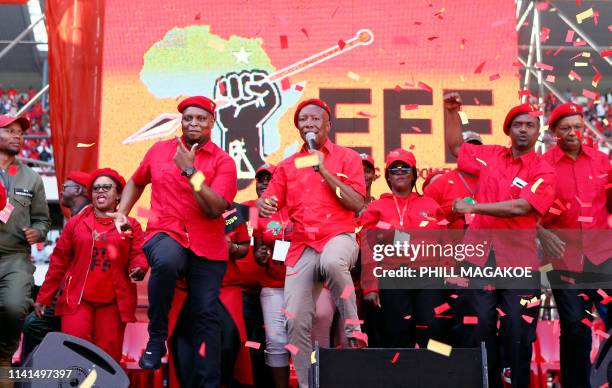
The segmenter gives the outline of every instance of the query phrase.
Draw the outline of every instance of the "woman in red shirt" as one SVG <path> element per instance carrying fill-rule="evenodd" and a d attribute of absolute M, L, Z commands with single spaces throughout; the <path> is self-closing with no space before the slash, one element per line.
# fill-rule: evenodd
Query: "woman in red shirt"
<path fill-rule="evenodd" d="M 62 332 L 85 339 L 97 345 L 119 362 L 121 358 L 124 331 L 126 322 L 134 321 L 137 298 L 136 285 L 131 281 L 141 281 L 149 268 L 142 249 L 144 235 L 138 222 L 134 218 L 129 218 L 128 228 L 120 232 L 115 227 L 112 218 L 107 214 L 116 210 L 126 180 L 114 170 L 106 168 L 93 171 L 88 188 L 93 204 L 69 220 L 56 243 L 56 247 L 50 259 L 50 266 L 38 295 L 34 310 L 40 318 L 59 289 L 55 314 L 61 317 Z"/>
<path fill-rule="evenodd" d="M 433 199 L 419 195 L 414 190 L 417 176 L 416 161 L 413 154 L 402 149 L 389 152 L 386 163 L 385 178 L 392 192 L 383 194 L 380 198 L 369 205 L 361 218 L 361 239 L 363 244 L 373 245 L 371 240 L 381 235 L 392 238 L 384 242 L 390 244 L 412 239 L 414 244 L 422 239 L 416 237 L 422 230 L 445 229 L 444 215 L 440 207 Z M 363 253 L 363 271 L 362 284 L 365 301 L 381 309 L 382 319 L 377 330 L 380 334 L 380 340 L 383 347 L 413 347 L 417 342 L 421 348 L 426 346 L 429 338 L 446 342 L 447 332 L 451 321 L 438 316 L 437 306 L 443 306 L 447 301 L 447 291 L 441 289 L 442 281 L 439 289 L 406 289 L 400 284 L 392 288 L 387 287 L 379 289 L 378 280 L 372 276 L 373 264 L 372 255 Z M 389 261 L 395 264 L 397 257 L 385 257 L 379 264 L 385 268 L 389 268 Z M 397 261 L 398 266 L 411 260 L 403 258 Z M 414 264 L 419 265 L 419 257 Z"/>

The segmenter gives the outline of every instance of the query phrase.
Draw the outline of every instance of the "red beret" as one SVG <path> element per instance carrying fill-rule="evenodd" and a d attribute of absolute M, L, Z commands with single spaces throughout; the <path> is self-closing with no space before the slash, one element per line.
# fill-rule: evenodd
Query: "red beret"
<path fill-rule="evenodd" d="M 126 182 L 124 178 L 115 170 L 110 168 L 102 168 L 96 170 L 91 173 L 91 178 L 89 182 L 87 188 L 88 188 L 88 192 L 91 196 L 92 190 L 92 186 L 96 179 L 101 176 L 105 176 L 113 179 L 120 187 L 122 191 L 125 186 Z"/>
<path fill-rule="evenodd" d="M 565 117 L 569 116 L 578 115 L 583 116 L 583 110 L 580 105 L 573 102 L 569 102 L 560 105 L 555 108 L 552 112 L 548 120 L 548 125 L 551 129 L 556 123 L 558 121 Z"/>
<path fill-rule="evenodd" d="M 414 155 L 410 152 L 400 148 L 398 148 L 389 152 L 386 159 L 386 165 L 385 169 L 389 169 L 390 165 L 397 161 L 401 161 L 407 164 L 412 167 L 416 167 L 416 159 Z"/>
<path fill-rule="evenodd" d="M 513 107 L 508 113 L 504 121 L 503 128 L 505 134 L 508 135 L 510 130 L 510 125 L 513 119 L 519 115 L 526 114 L 539 111 L 536 106 L 535 108 L 532 104 L 526 103 Z"/>
<path fill-rule="evenodd" d="M 299 104 L 295 111 L 294 118 L 294 124 L 297 128 L 298 127 L 298 123 L 299 113 L 305 106 L 310 105 L 314 105 L 318 106 L 323 109 L 328 113 L 329 117 L 331 117 L 331 110 L 330 108 L 323 100 L 314 98 L 313 99 L 309 99 L 304 101 Z"/>
<path fill-rule="evenodd" d="M 362 160 L 362 163 L 366 163 L 370 165 L 373 169 L 375 168 L 375 164 L 373 159 L 372 156 L 369 155 L 365 153 L 361 153 L 360 156 Z"/>
<path fill-rule="evenodd" d="M 209 112 L 215 117 L 215 113 L 216 103 L 210 99 L 206 97 L 202 96 L 193 96 L 187 98 L 180 103 L 177 108 L 181 114 L 187 107 L 192 106 L 196 106 L 201 108 Z"/>
<path fill-rule="evenodd" d="M 91 175 L 87 173 L 79 171 L 71 171 L 66 178 L 66 180 L 70 180 L 82 186 L 87 187 L 91 179 Z"/>
<path fill-rule="evenodd" d="M 14 117 L 6 115 L 0 115 L 0 128 L 4 128 L 8 126 L 14 122 L 18 122 L 24 132 L 28 130 L 30 127 L 30 121 L 25 117 Z"/>
<path fill-rule="evenodd" d="M 255 175 L 256 178 L 261 173 L 265 171 L 273 175 L 275 170 L 276 170 L 276 166 L 272 164 L 266 163 L 258 168 Z"/>

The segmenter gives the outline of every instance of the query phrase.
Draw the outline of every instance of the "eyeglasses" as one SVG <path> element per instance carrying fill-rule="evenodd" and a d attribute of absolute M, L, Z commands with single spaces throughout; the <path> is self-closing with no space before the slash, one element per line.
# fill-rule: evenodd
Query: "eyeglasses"
<path fill-rule="evenodd" d="M 574 131 L 578 132 L 582 132 L 585 128 L 585 126 L 581 125 L 575 125 L 573 126 L 569 125 L 567 126 L 561 126 L 557 128 L 560 131 L 565 133 L 568 132 L 573 129 Z"/>
<path fill-rule="evenodd" d="M 391 175 L 397 175 L 412 174 L 412 168 L 408 167 L 394 167 L 394 168 L 387 169 Z"/>
<path fill-rule="evenodd" d="M 79 185 L 63 184 L 62 186 L 62 190 L 66 190 L 68 188 L 72 187 L 77 188 L 82 186 Z"/>
<path fill-rule="evenodd" d="M 112 184 L 101 184 L 97 185 L 93 185 L 92 187 L 92 191 L 95 192 L 106 192 L 110 191 L 113 187 L 116 187 Z"/>

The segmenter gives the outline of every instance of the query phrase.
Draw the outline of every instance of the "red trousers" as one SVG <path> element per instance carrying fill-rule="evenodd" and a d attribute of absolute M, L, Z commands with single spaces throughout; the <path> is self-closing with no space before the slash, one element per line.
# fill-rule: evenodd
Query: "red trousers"
<path fill-rule="evenodd" d="M 63 315 L 61 319 L 62 332 L 81 338 L 93 343 L 107 353 L 119 363 L 122 356 L 122 350 L 125 328 L 125 324 L 121 319 L 118 308 L 116 303 L 102 304 L 82 301 L 75 314 Z"/>

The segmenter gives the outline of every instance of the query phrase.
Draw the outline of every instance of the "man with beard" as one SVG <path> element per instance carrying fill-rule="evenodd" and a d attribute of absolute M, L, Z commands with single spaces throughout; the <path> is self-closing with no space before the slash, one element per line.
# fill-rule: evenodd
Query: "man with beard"
<path fill-rule="evenodd" d="M 23 147 L 24 135 L 31 124 L 27 118 L 16 118 L 8 116 L 0 116 L 0 179 L 7 192 L 8 202 L 0 217 L 0 321 L 2 325 L 0 332 L 0 367 L 10 367 L 12 355 L 17 349 L 24 320 L 33 303 L 31 296 L 31 289 L 34 283 L 33 275 L 35 267 L 30 261 L 31 245 L 44 241 L 51 224 L 47 202 L 41 177 L 29 167 L 15 159 Z"/>

